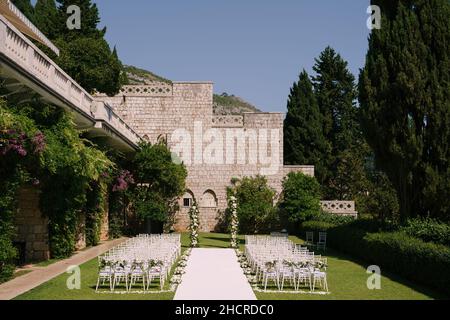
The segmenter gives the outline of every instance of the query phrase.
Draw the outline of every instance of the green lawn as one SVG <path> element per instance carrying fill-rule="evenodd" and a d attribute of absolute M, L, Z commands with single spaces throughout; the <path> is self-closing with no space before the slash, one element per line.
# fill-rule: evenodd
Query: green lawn
<path fill-rule="evenodd" d="M 331 299 L 335 300 L 362 299 L 366 300 L 379 299 L 425 299 L 442 298 L 437 294 L 387 273 L 382 276 L 382 290 L 367 290 L 366 283 L 368 276 L 365 265 L 339 253 L 330 250 L 325 254 L 329 257 L 328 279 L 329 287 L 332 294 L 323 296 L 304 294 L 284 294 L 255 292 L 258 298 L 264 300 L 280 299 L 289 300 Z M 171 300 L 174 296 L 174 292 L 146 294 L 115 294 L 105 293 L 99 294 L 95 293 L 95 286 L 97 278 L 97 258 L 81 265 L 81 275 L 82 281 L 81 290 L 67 290 L 66 283 L 69 275 L 63 274 L 36 288 L 16 298 L 20 300 L 124 300 Z M 230 243 L 228 234 L 219 234 L 201 233 L 200 238 L 200 246 L 204 248 L 228 248 Z M 182 240 L 183 250 L 189 246 L 189 234 L 182 234 Z M 294 236 L 290 239 L 299 243 L 302 241 Z M 239 237 L 242 250 L 244 243 L 243 237 Z M 165 289 L 169 289 L 167 284 Z"/>

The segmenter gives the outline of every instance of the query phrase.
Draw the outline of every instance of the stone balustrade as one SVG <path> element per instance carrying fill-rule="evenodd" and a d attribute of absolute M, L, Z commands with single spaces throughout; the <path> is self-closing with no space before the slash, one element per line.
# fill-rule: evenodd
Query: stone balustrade
<path fill-rule="evenodd" d="M 333 214 L 345 216 L 352 216 L 356 218 L 358 217 L 358 213 L 355 208 L 355 202 L 353 201 L 321 201 L 321 205 L 323 210 L 326 212 Z"/>
<path fill-rule="evenodd" d="M 105 104 L 96 102 L 92 96 L 88 93 L 74 80 L 68 75 L 53 61 L 48 57 L 25 36 L 10 23 L 4 16 L 0 15 L 0 52 L 1 62 L 13 69 L 18 81 L 22 82 L 24 78 L 28 81 L 26 85 L 36 83 L 43 96 L 53 103 L 81 114 L 85 122 L 96 128 L 100 127 L 95 124 L 99 121 L 106 125 L 100 126 L 108 129 L 106 134 L 110 134 L 111 131 L 115 133 L 114 138 L 123 140 L 121 142 L 132 148 L 136 148 L 141 139 L 139 135 Z M 32 90 L 38 90 L 33 87 Z"/>
<path fill-rule="evenodd" d="M 101 101 L 96 101 L 92 103 L 93 107 L 93 112 L 95 116 L 97 123 L 96 128 L 102 128 L 106 130 L 118 131 L 113 133 L 117 134 L 121 134 L 125 138 L 131 143 L 136 144 L 141 140 L 139 135 L 121 118 L 117 115 L 109 105 Z"/>
<path fill-rule="evenodd" d="M 244 125 L 244 117 L 242 116 L 225 115 L 223 116 L 214 116 L 212 119 L 212 126 L 216 128 L 242 128 Z"/>

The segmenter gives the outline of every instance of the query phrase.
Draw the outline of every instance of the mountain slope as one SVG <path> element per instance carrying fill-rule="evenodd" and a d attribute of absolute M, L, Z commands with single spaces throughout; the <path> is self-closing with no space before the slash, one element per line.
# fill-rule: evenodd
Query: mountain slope
<path fill-rule="evenodd" d="M 247 112 L 261 112 L 258 108 L 247 102 L 241 98 L 234 95 L 230 95 L 226 93 L 220 94 L 222 95 L 214 94 L 213 99 L 213 110 L 215 115 L 238 115 Z M 171 81 L 152 72 L 139 68 L 133 66 L 125 65 L 124 70 L 127 76 L 129 85 L 151 84 L 153 82 L 160 82 L 171 83 Z"/>

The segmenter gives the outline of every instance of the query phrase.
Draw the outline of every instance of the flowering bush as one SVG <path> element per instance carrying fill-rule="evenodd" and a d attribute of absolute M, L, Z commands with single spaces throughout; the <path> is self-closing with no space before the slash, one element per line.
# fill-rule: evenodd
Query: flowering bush
<path fill-rule="evenodd" d="M 238 230 L 239 224 L 237 210 L 237 200 L 235 196 L 231 196 L 229 202 L 230 202 L 231 214 L 231 247 L 234 248 L 238 248 Z"/>
<path fill-rule="evenodd" d="M 193 247 L 198 247 L 199 243 L 199 235 L 198 231 L 199 227 L 199 212 L 196 200 L 194 198 L 193 203 L 193 204 L 189 212 L 190 222 L 189 231 L 190 229 L 190 238 L 191 242 L 190 246 Z"/>
<path fill-rule="evenodd" d="M 131 184 L 134 184 L 134 179 L 132 174 L 127 170 L 121 170 L 113 186 L 112 191 L 115 192 L 122 192 L 127 190 Z"/>

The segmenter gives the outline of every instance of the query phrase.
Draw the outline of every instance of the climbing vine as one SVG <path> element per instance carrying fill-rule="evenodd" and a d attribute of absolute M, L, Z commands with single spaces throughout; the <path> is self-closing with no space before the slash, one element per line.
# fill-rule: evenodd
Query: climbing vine
<path fill-rule="evenodd" d="M 106 200 L 104 191 L 108 182 L 104 175 L 114 171 L 115 165 L 105 154 L 89 141 L 83 138 L 81 132 L 76 129 L 70 115 L 58 108 L 38 103 L 16 106 L 1 99 L 0 104 L 0 252 L 0 279 L 4 280 L 11 276 L 17 253 L 12 244 L 15 236 L 14 223 L 14 215 L 17 209 L 16 195 L 19 188 L 25 184 L 30 184 L 41 190 L 40 207 L 42 213 L 48 217 L 49 237 L 51 256 L 56 258 L 67 257 L 73 253 L 79 233 L 80 222 L 85 218 L 88 244 L 93 245 L 98 243 L 100 228 L 100 214 Z"/>

